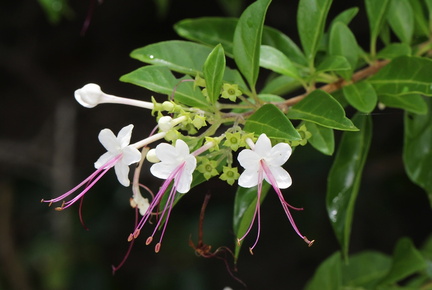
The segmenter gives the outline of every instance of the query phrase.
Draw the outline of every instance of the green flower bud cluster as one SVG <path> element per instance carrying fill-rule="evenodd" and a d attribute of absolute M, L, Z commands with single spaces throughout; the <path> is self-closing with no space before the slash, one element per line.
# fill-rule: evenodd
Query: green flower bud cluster
<path fill-rule="evenodd" d="M 308 142 L 307 140 L 312 136 L 311 132 L 308 131 L 306 126 L 307 125 L 303 124 L 297 130 L 301 137 L 301 140 L 290 141 L 290 145 L 293 147 L 299 146 L 299 145 L 303 146 L 307 144 Z"/>

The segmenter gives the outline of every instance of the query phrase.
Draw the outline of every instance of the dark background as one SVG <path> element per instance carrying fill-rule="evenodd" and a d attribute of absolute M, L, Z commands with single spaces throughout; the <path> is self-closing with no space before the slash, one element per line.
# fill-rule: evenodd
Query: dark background
<path fill-rule="evenodd" d="M 126 239 L 133 227 L 134 214 L 129 205 L 130 189 L 119 186 L 113 171 L 109 173 L 86 196 L 83 210 L 86 223 L 90 230 L 86 231 L 79 222 L 77 205 L 64 212 L 57 212 L 38 201 L 62 194 L 93 172 L 93 163 L 104 151 L 96 136 L 102 128 L 111 128 L 116 134 L 121 127 L 131 123 L 135 125 L 133 142 L 148 135 L 154 124 L 147 111 L 123 106 L 102 105 L 90 110 L 79 106 L 73 99 L 74 90 L 90 82 L 99 83 L 105 92 L 126 97 L 149 100 L 151 92 L 119 81 L 119 77 L 143 65 L 127 56 L 133 49 L 163 40 L 178 39 L 172 28 L 173 24 L 184 18 L 204 16 L 228 16 L 217 1 L 171 1 L 165 16 L 160 15 L 153 1 L 107 0 L 96 8 L 87 31 L 82 36 L 81 29 L 91 2 L 70 0 L 70 16 L 61 19 L 57 24 L 51 24 L 37 1 L 24 0 L 19 1 L 2 1 L 0 5 L 0 209 L 0 289 L 222 289 L 226 286 L 242 290 L 242 285 L 231 278 L 223 260 L 198 258 L 188 244 L 190 235 L 196 243 L 199 212 L 205 194 L 210 192 L 212 196 L 206 212 L 204 242 L 213 246 L 234 246 L 234 235 L 231 229 L 234 189 L 221 182 L 206 183 L 195 188 L 174 208 L 160 254 L 154 254 L 153 247 L 144 245 L 144 238 L 138 239 L 127 263 L 113 277 L 110 266 L 120 262 L 128 246 Z M 252 257 L 244 246 L 239 260 L 237 276 L 252 289 L 302 289 L 322 260 L 339 249 L 325 211 L 326 177 L 333 159 L 319 154 L 308 146 L 297 150 L 286 165 L 294 181 L 293 187 L 283 192 L 291 205 L 305 207 L 304 212 L 295 212 L 294 216 L 302 232 L 317 242 L 310 249 L 295 235 L 272 190 L 262 208 L 262 235 Z M 410 236 L 419 247 L 430 232 L 431 213 L 426 195 L 409 181 L 404 172 L 401 158 L 403 135 L 402 112 L 397 109 L 374 113 L 374 135 L 354 218 L 351 241 L 351 254 L 370 248 L 390 254 L 399 237 Z M 295 18 L 297 1 L 275 1 L 270 6 L 266 23 L 283 31 L 298 43 Z M 332 16 L 351 6 L 360 6 L 361 12 L 350 25 L 362 46 L 367 47 L 368 29 L 362 1 L 335 1 L 331 10 Z M 141 181 L 156 191 L 161 182 L 143 173 Z M 250 233 L 245 245 L 253 243 L 254 233 Z"/>

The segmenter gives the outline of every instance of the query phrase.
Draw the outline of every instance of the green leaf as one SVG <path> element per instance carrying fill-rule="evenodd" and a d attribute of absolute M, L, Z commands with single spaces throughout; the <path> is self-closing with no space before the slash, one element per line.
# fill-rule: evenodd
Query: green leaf
<path fill-rule="evenodd" d="M 353 70 L 356 68 L 358 59 L 359 53 L 358 45 L 354 35 L 351 31 L 344 23 L 338 22 L 333 25 L 330 32 L 329 51 L 331 55 L 338 56 L 342 56 L 346 58 L 350 65 L 351 69 L 345 72 L 341 72 L 341 75 L 346 79 L 350 79 L 352 75 Z"/>
<path fill-rule="evenodd" d="M 249 6 L 242 14 L 238 22 L 234 33 L 233 50 L 234 59 L 240 71 L 243 75 L 253 91 L 258 77 L 259 67 L 260 50 L 263 27 L 266 12 L 271 0 L 258 0 Z"/>
<path fill-rule="evenodd" d="M 379 96 L 380 102 L 389 107 L 399 108 L 415 114 L 421 114 L 423 115 L 427 113 L 428 107 L 425 101 L 421 95 L 417 94 L 411 94 L 407 95 L 383 95 Z"/>
<path fill-rule="evenodd" d="M 425 13 L 425 9 L 421 0 L 409 0 L 415 16 L 414 19 L 414 31 L 415 35 L 420 35 L 426 37 L 430 36 L 429 35 L 429 28 L 428 21 L 427 21 Z"/>
<path fill-rule="evenodd" d="M 342 275 L 341 270 L 342 264 L 340 252 L 336 252 L 324 261 L 323 261 L 315 272 L 313 278 L 308 283 L 305 288 L 306 290 L 341 289 L 342 283 Z"/>
<path fill-rule="evenodd" d="M 257 191 L 257 187 L 250 188 L 246 188 L 238 187 L 236 194 L 234 203 L 233 226 L 234 232 L 237 238 L 242 238 L 247 231 L 252 221 L 255 212 L 258 196 Z M 262 203 L 268 192 L 270 188 L 270 184 L 263 182 L 261 194 L 260 203 Z M 236 240 L 235 253 L 234 251 L 235 260 L 237 260 L 243 241 L 238 244 Z"/>
<path fill-rule="evenodd" d="M 370 115 L 362 115 L 357 113 L 353 119 L 354 124 L 359 128 L 360 132 L 345 132 L 342 137 L 334 162 L 329 172 L 328 181 L 326 203 L 329 218 L 334 231 L 342 249 L 343 255 L 347 260 L 348 256 L 349 240 L 356 199 L 358 194 L 361 180 L 361 176 L 371 140 L 372 132 L 372 123 Z"/>
<path fill-rule="evenodd" d="M 270 27 L 265 26 L 263 31 L 262 40 L 262 44 L 265 45 L 271 46 L 277 49 L 283 53 L 293 62 L 299 65 L 304 66 L 308 65 L 307 61 L 303 53 L 300 49 L 295 42 L 292 41 L 289 37 L 278 30 Z"/>
<path fill-rule="evenodd" d="M 383 286 L 392 284 L 404 279 L 413 274 L 426 268 L 426 263 L 424 259 L 419 252 L 415 247 L 412 242 L 409 238 L 401 238 L 398 242 L 394 250 L 393 255 L 393 259 L 391 268 L 389 272 L 383 279 L 379 284 Z"/>
<path fill-rule="evenodd" d="M 426 115 L 418 115 L 406 113 L 404 119 L 404 138 L 403 159 L 406 172 L 410 179 L 416 184 L 423 188 L 427 193 L 432 206 L 432 172 L 431 168 L 432 160 L 432 102 L 430 99 L 426 99 L 428 106 L 430 112 Z"/>
<path fill-rule="evenodd" d="M 256 136 L 264 133 L 270 138 L 277 138 L 291 140 L 300 140 L 301 137 L 290 121 L 275 105 L 270 104 L 266 104 L 260 108 L 252 115 L 247 119 L 244 128 L 244 130 L 248 132 L 253 132 Z"/>
<path fill-rule="evenodd" d="M 301 79 L 296 68 L 286 55 L 281 52 L 275 48 L 266 45 L 262 45 L 260 55 L 260 66 L 269 69 L 273 71 L 297 79 Z"/>
<path fill-rule="evenodd" d="M 186 105 L 201 108 L 208 108 L 209 104 L 199 89 L 194 89 L 193 82 L 181 82 L 181 79 L 176 79 L 168 68 L 164 66 L 146 66 L 138 69 L 121 77 L 120 80 L 124 82 L 131 83 L 135 85 L 143 87 L 152 91 L 170 96 L 175 92 L 174 96 L 175 100 Z"/>
<path fill-rule="evenodd" d="M 213 47 L 221 42 L 227 56 L 233 57 L 233 44 L 234 32 L 239 19 L 234 18 L 202 17 L 204 18 L 186 19 L 176 23 L 174 27 L 177 33 L 184 38 L 205 44 Z M 264 26 L 262 37 L 262 44 L 274 47 L 282 52 L 293 62 L 303 65 L 307 65 L 307 62 L 303 53 L 293 41 L 289 37 L 278 30 L 270 27 Z"/>
<path fill-rule="evenodd" d="M 404 43 L 393 43 L 383 48 L 377 55 L 378 58 L 383 59 L 392 59 L 396 58 L 400 56 L 410 56 L 411 54 L 411 48 L 408 44 Z"/>
<path fill-rule="evenodd" d="M 341 130 L 354 131 L 358 130 L 350 120 L 346 118 L 344 109 L 331 95 L 321 90 L 315 90 L 302 100 L 290 109 L 287 115 L 289 119 L 298 119 L 312 122 L 325 127 Z"/>
<path fill-rule="evenodd" d="M 332 26 L 337 23 L 340 22 L 346 25 L 348 25 L 352 20 L 358 13 L 359 9 L 358 7 L 352 7 L 338 14 L 332 21 L 330 25 L 330 31 L 332 27 Z"/>
<path fill-rule="evenodd" d="M 356 83 L 343 87 L 343 93 L 349 104 L 359 111 L 366 113 L 369 113 L 373 111 L 377 103 L 377 96 L 374 89 L 371 84 L 365 81 Z"/>
<path fill-rule="evenodd" d="M 390 257 L 382 253 L 371 251 L 365 251 L 358 254 L 351 256 L 348 264 L 343 265 L 342 268 L 343 286 L 349 289 L 358 289 L 354 287 L 361 289 L 375 289 L 376 284 L 387 274 L 390 269 L 392 261 Z"/>
<path fill-rule="evenodd" d="M 345 57 L 341 56 L 328 56 L 319 64 L 316 70 L 318 72 L 335 71 L 339 71 L 337 72 L 352 70 L 352 68 L 350 64 Z"/>
<path fill-rule="evenodd" d="M 390 0 L 382 0 L 378 1 L 374 0 L 365 0 L 366 10 L 369 22 L 370 29 L 371 47 L 371 52 L 374 56 L 376 47 L 376 40 L 381 30 L 383 24 L 386 18 L 386 14 L 388 9 L 388 7 Z"/>
<path fill-rule="evenodd" d="M 335 142 L 334 141 L 334 133 L 333 129 L 323 127 L 314 123 L 310 122 L 305 122 L 307 129 L 312 135 L 307 141 L 317 150 L 326 155 L 332 155 L 334 151 Z"/>
<path fill-rule="evenodd" d="M 203 70 L 204 74 L 204 78 L 206 82 L 206 87 L 209 98 L 211 103 L 213 104 L 216 102 L 220 95 L 223 82 L 223 78 L 225 70 L 225 64 L 226 66 L 224 50 L 220 44 L 218 44 L 209 55 L 206 61 L 205 61 Z"/>
<path fill-rule="evenodd" d="M 181 36 L 187 39 L 209 45 L 213 47 L 220 43 L 223 47 L 226 54 L 232 57 L 233 53 L 233 45 L 234 31 L 238 22 L 238 18 L 201 17 L 203 18 L 187 19 L 183 20 L 175 24 L 174 27 L 175 31 Z"/>
<path fill-rule="evenodd" d="M 390 26 L 398 38 L 403 42 L 409 44 L 411 43 L 412 38 L 414 30 L 414 15 L 413 10 L 410 4 L 407 0 L 392 0 L 390 4 L 387 16 Z"/>
<path fill-rule="evenodd" d="M 131 57 L 146 63 L 165 66 L 174 71 L 195 76 L 198 72 L 202 72 L 203 64 L 212 50 L 211 48 L 200 44 L 184 41 L 173 40 L 171 41 L 167 41 L 151 44 L 141 48 L 136 49 L 131 53 Z"/>
<path fill-rule="evenodd" d="M 428 8 L 429 26 L 429 30 L 431 30 L 432 32 L 432 0 L 425 0 L 427 8 Z"/>
<path fill-rule="evenodd" d="M 301 85 L 298 80 L 295 79 L 287 76 L 281 75 L 267 82 L 261 92 L 267 94 L 284 95 L 287 93 L 292 92 L 301 88 Z"/>
<path fill-rule="evenodd" d="M 329 10 L 332 2 L 332 0 L 300 0 L 297 13 L 297 21 L 298 31 L 303 49 L 307 58 L 309 65 L 313 65 L 315 56 L 317 52 L 320 41 L 323 34 L 327 16 Z"/>
<path fill-rule="evenodd" d="M 426 58 L 402 56 L 393 60 L 376 74 L 369 79 L 369 81 L 374 87 L 378 95 L 400 95 L 417 93 L 432 96 L 432 60 Z"/>

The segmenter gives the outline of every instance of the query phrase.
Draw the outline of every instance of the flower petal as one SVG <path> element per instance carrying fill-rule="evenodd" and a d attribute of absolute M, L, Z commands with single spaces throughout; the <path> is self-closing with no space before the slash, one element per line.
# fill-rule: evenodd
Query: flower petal
<path fill-rule="evenodd" d="M 175 148 L 178 155 L 178 157 L 180 157 L 183 159 L 190 154 L 190 151 L 188 146 L 183 140 L 179 139 L 176 141 Z"/>
<path fill-rule="evenodd" d="M 130 185 L 130 181 L 128 176 L 129 174 L 129 166 L 128 166 L 121 162 L 118 162 L 115 166 L 114 168 L 119 182 L 124 186 L 127 187 Z"/>
<path fill-rule="evenodd" d="M 164 162 L 158 162 L 160 163 L 153 164 L 150 168 L 150 172 L 156 177 L 162 179 L 167 179 L 172 172 L 174 171 L 177 166 L 178 165 L 172 164 L 168 164 Z"/>
<path fill-rule="evenodd" d="M 105 129 L 101 130 L 98 136 L 98 138 L 100 142 L 108 152 L 118 153 L 121 149 L 120 145 L 116 137 L 113 132 L 109 129 Z"/>
<path fill-rule="evenodd" d="M 279 166 L 273 167 L 275 166 L 270 166 L 268 167 L 273 177 L 273 178 L 276 182 L 278 188 L 285 189 L 292 185 L 292 179 L 288 172 L 286 170 Z M 264 174 L 265 180 L 271 184 L 270 179 L 266 174 Z"/>
<path fill-rule="evenodd" d="M 131 146 L 127 146 L 121 151 L 123 151 L 122 162 L 127 165 L 129 165 L 140 161 L 141 159 L 141 152 L 137 149 L 136 148 Z"/>
<path fill-rule="evenodd" d="M 271 166 L 281 166 L 287 161 L 290 156 L 292 152 L 292 149 L 290 145 L 286 143 L 278 143 L 272 148 L 268 154 L 265 159 L 268 165 Z"/>
<path fill-rule="evenodd" d="M 120 147 L 120 148 L 124 148 L 129 145 L 133 128 L 134 128 L 134 125 L 130 124 L 130 125 L 123 127 L 119 132 L 117 136 L 118 143 Z"/>
<path fill-rule="evenodd" d="M 107 152 L 100 156 L 99 158 L 94 164 L 95 168 L 98 169 L 107 163 L 111 160 L 116 157 L 116 154 L 111 152 Z"/>
<path fill-rule="evenodd" d="M 241 166 L 247 170 L 258 170 L 259 166 L 260 156 L 255 152 L 251 150 L 247 149 L 243 149 L 239 154 L 237 158 Z"/>
<path fill-rule="evenodd" d="M 192 174 L 189 174 L 183 171 L 181 175 L 179 178 L 178 183 L 176 189 L 179 193 L 187 193 L 190 189 L 193 177 Z"/>
<path fill-rule="evenodd" d="M 155 147 L 155 153 L 157 157 L 161 162 L 169 164 L 174 164 L 172 165 L 176 166 L 180 163 L 177 161 L 178 157 L 178 156 L 177 152 L 173 146 L 169 144 L 165 143 L 161 143 Z"/>
<path fill-rule="evenodd" d="M 240 186 L 246 188 L 250 188 L 255 186 L 259 183 L 258 176 L 258 171 L 256 170 L 251 170 L 245 169 L 247 170 L 243 171 L 238 180 L 239 187 Z"/>
<path fill-rule="evenodd" d="M 255 142 L 255 147 L 253 151 L 255 151 L 259 156 L 263 157 L 267 156 L 272 148 L 270 139 L 265 135 L 267 134 L 261 134 L 258 139 L 256 143 Z"/>

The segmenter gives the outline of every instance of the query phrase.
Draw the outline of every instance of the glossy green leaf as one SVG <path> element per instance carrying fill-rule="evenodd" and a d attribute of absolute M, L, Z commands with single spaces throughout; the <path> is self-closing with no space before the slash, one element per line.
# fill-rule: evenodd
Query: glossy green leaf
<path fill-rule="evenodd" d="M 426 5 L 428 9 L 429 25 L 429 30 L 431 30 L 432 32 L 432 0 L 425 0 Z"/>
<path fill-rule="evenodd" d="M 359 9 L 358 7 L 352 7 L 338 14 L 332 21 L 330 25 L 330 31 L 332 27 L 332 26 L 337 23 L 340 22 L 346 25 L 348 25 L 352 20 L 358 13 Z"/>
<path fill-rule="evenodd" d="M 359 53 L 358 45 L 354 35 L 349 28 L 344 23 L 338 22 L 333 25 L 330 32 L 329 53 L 334 56 L 342 56 L 346 58 L 350 65 L 351 69 L 340 73 L 345 79 L 350 79 L 352 75 L 353 70 L 356 68 L 358 59 Z"/>
<path fill-rule="evenodd" d="M 175 92 L 174 96 L 175 100 L 186 105 L 201 108 L 208 108 L 209 104 L 199 89 L 194 89 L 193 82 L 181 82 L 181 79 L 176 79 L 168 68 L 164 66 L 145 66 L 125 75 L 120 78 L 121 81 L 134 84 L 143 87 L 152 91 L 170 96 Z"/>
<path fill-rule="evenodd" d="M 287 56 L 291 61 L 302 66 L 307 66 L 308 64 L 305 56 L 296 43 L 292 41 L 289 37 L 278 30 L 270 27 L 265 26 L 263 31 L 262 40 L 262 44 L 265 45 L 271 46 L 277 49 Z"/>
<path fill-rule="evenodd" d="M 389 24 L 393 31 L 400 40 L 405 43 L 411 43 L 412 38 L 414 30 L 414 13 L 409 1 L 405 0 L 392 0 L 390 3 L 388 12 L 387 17 Z"/>
<path fill-rule="evenodd" d="M 415 16 L 414 19 L 414 31 L 415 35 L 420 35 L 426 37 L 430 36 L 429 35 L 429 27 L 425 12 L 424 9 L 425 11 L 423 4 L 423 0 L 409 0 Z"/>
<path fill-rule="evenodd" d="M 332 2 L 332 0 L 300 0 L 297 13 L 297 25 L 301 43 L 309 64 L 313 64 L 315 56 L 317 52 L 320 41 L 323 34 L 327 16 L 329 10 Z"/>
<path fill-rule="evenodd" d="M 404 43 L 394 43 L 385 47 L 381 50 L 379 52 L 377 55 L 378 58 L 383 59 L 393 59 L 402 56 L 410 56 L 411 54 L 411 48 L 408 44 Z"/>
<path fill-rule="evenodd" d="M 376 74 L 369 79 L 369 81 L 374 87 L 378 95 L 400 95 L 417 93 L 432 96 L 432 60 L 426 58 L 402 56 L 393 60 Z"/>
<path fill-rule="evenodd" d="M 377 103 L 377 96 L 375 91 L 371 84 L 365 81 L 356 83 L 343 87 L 343 92 L 345 97 L 349 104 L 359 111 L 366 113 L 369 113 L 373 111 Z"/>
<path fill-rule="evenodd" d="M 432 205 L 432 172 L 431 168 L 432 160 L 432 102 L 430 99 L 426 99 L 428 106 L 429 113 L 426 115 L 419 115 L 406 113 L 404 119 L 404 138 L 403 159 L 406 172 L 410 179 L 416 184 L 423 188 L 427 193 Z"/>
<path fill-rule="evenodd" d="M 237 18 L 206 17 L 201 17 L 203 18 L 187 19 L 182 20 L 174 25 L 175 31 L 181 36 L 187 39 L 212 46 L 215 46 L 220 43 L 223 47 L 226 54 L 232 57 L 233 53 L 233 41 L 234 33 L 238 20 Z"/>
<path fill-rule="evenodd" d="M 235 198 L 234 203 L 233 228 L 236 238 L 242 238 L 247 231 L 252 221 L 255 212 L 258 196 L 257 191 L 257 187 L 250 188 L 246 188 L 238 187 Z M 268 192 L 270 188 L 270 184 L 263 182 L 261 194 L 260 203 L 262 203 Z M 236 241 L 236 244 L 234 254 L 236 260 L 237 260 L 243 241 L 239 245 Z"/>
<path fill-rule="evenodd" d="M 355 203 L 359 190 L 363 168 L 367 157 L 372 135 L 372 123 L 370 115 L 356 114 L 353 119 L 354 124 L 359 128 L 360 132 L 345 132 L 338 148 L 335 159 L 329 173 L 328 180 L 326 203 L 329 218 L 337 239 L 341 246 L 343 255 L 347 260 L 352 220 L 354 213 Z"/>
<path fill-rule="evenodd" d="M 315 90 L 302 100 L 290 109 L 287 115 L 289 119 L 298 119 L 312 122 L 325 127 L 341 130 L 354 131 L 358 130 L 351 121 L 345 115 L 345 111 L 338 101 L 337 101 L 329 94 L 321 90 Z"/>
<path fill-rule="evenodd" d="M 342 275 L 341 268 L 342 264 L 340 252 L 336 252 L 324 261 L 320 265 L 314 274 L 313 278 L 308 283 L 305 288 L 306 290 L 341 289 L 342 283 Z"/>
<path fill-rule="evenodd" d="M 335 144 L 334 139 L 334 133 L 333 129 L 323 127 L 314 123 L 310 122 L 305 122 L 307 129 L 312 135 L 307 141 L 317 150 L 326 155 L 332 155 L 334 151 Z"/>
<path fill-rule="evenodd" d="M 261 91 L 261 93 L 270 94 L 280 95 L 284 95 L 290 92 L 292 92 L 301 88 L 301 85 L 299 81 L 293 78 L 286 76 L 282 75 L 272 79 L 266 83 L 264 87 Z"/>
<path fill-rule="evenodd" d="M 297 69 L 285 54 L 273 47 L 265 45 L 262 45 L 260 55 L 260 66 L 271 70 L 278 73 L 298 79 L 300 78 Z"/>
<path fill-rule="evenodd" d="M 386 18 L 386 14 L 388 9 L 388 7 L 390 0 L 382 0 L 378 1 L 374 0 L 365 0 L 366 10 L 369 22 L 370 31 L 371 45 L 371 52 L 375 54 L 375 47 L 377 38 L 380 33 L 381 28 Z"/>
<path fill-rule="evenodd" d="M 379 252 L 369 251 L 365 251 L 355 255 L 350 256 L 349 263 L 342 265 L 342 270 L 343 286 L 349 289 L 375 289 L 376 284 L 383 279 L 390 269 L 393 260 L 388 256 Z"/>
<path fill-rule="evenodd" d="M 316 70 L 317 72 L 336 71 L 339 73 L 342 71 L 347 71 L 352 70 L 352 68 L 350 64 L 345 57 L 341 56 L 328 56 L 319 64 Z"/>
<path fill-rule="evenodd" d="M 277 138 L 291 140 L 300 140 L 301 138 L 299 134 L 290 121 L 275 105 L 270 104 L 266 104 L 260 108 L 251 116 L 247 119 L 244 128 L 245 131 L 255 133 L 255 135 L 259 135 L 264 133 L 270 138 Z"/>
<path fill-rule="evenodd" d="M 401 238 L 398 242 L 394 250 L 393 255 L 393 259 L 391 268 L 389 272 L 383 279 L 379 284 L 383 286 L 386 285 L 390 285 L 404 279 L 413 274 L 426 268 L 426 263 L 424 259 L 420 253 L 409 238 Z"/>
<path fill-rule="evenodd" d="M 264 21 L 266 12 L 271 0 L 258 0 L 250 5 L 242 14 L 238 22 L 234 33 L 233 50 L 234 59 L 240 71 L 245 78 L 251 89 L 253 90 L 258 77 L 259 68 L 260 50 Z"/>
<path fill-rule="evenodd" d="M 223 78 L 225 71 L 225 67 L 226 63 L 224 51 L 222 45 L 217 45 L 209 55 L 207 59 L 204 64 L 203 72 L 204 74 L 204 78 L 206 82 L 206 87 L 210 102 L 214 104 L 218 99 L 221 92 L 221 88 L 223 83 Z"/>
<path fill-rule="evenodd" d="M 167 67 L 174 71 L 195 76 L 198 72 L 202 72 L 203 64 L 212 50 L 211 48 L 200 44 L 184 41 L 173 40 L 171 41 L 167 41 L 151 44 L 141 48 L 136 49 L 131 53 L 131 57 L 146 63 L 157 65 L 162 65 Z"/>
<path fill-rule="evenodd" d="M 400 108 L 409 112 L 417 114 L 426 114 L 428 110 L 428 106 L 422 96 L 418 94 L 411 94 L 407 95 L 382 95 L 378 97 L 381 103 L 388 107 Z"/>

